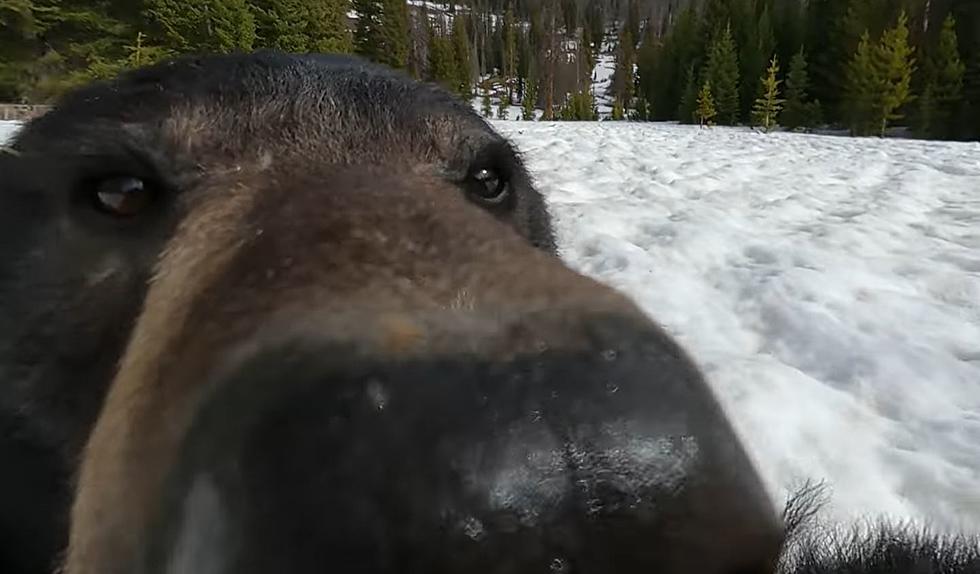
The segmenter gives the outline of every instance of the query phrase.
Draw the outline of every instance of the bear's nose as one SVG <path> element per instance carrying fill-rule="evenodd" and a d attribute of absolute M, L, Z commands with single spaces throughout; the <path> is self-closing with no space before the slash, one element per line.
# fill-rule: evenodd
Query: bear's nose
<path fill-rule="evenodd" d="M 502 574 L 766 573 L 773 570 L 781 538 L 780 524 L 749 460 L 704 380 L 679 349 L 657 329 L 612 316 L 586 320 L 594 331 L 589 348 L 564 349 L 559 345 L 502 359 L 462 352 L 399 358 L 360 353 L 348 346 L 298 338 L 273 345 L 260 345 L 217 381 L 184 442 L 175 472 L 168 480 L 162 516 L 147 555 L 149 572 L 252 573 L 333 571 L 357 573 Z"/>

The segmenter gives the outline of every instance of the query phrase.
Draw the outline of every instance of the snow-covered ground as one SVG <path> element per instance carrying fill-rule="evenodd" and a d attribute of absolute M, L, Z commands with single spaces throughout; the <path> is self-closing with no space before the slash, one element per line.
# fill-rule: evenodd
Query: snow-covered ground
<path fill-rule="evenodd" d="M 519 144 L 556 217 L 563 257 L 581 271 L 623 289 L 685 344 L 701 364 L 748 443 L 775 495 L 780 498 L 807 479 L 826 480 L 833 492 L 828 518 L 845 521 L 873 515 L 925 520 L 940 528 L 980 532 L 980 143 L 967 144 L 755 133 L 750 130 L 617 122 L 546 124 L 495 122 L 495 127 Z"/>
<path fill-rule="evenodd" d="M 826 480 L 832 489 L 829 519 L 849 521 L 880 515 L 926 521 L 941 529 L 980 532 L 980 143 L 967 144 L 755 133 L 749 130 L 619 122 L 557 123 L 494 122 L 495 127 L 518 143 L 556 218 L 563 257 L 579 270 L 624 290 L 681 340 L 704 369 L 757 460 L 776 498 L 782 498 L 805 480 Z"/>
<path fill-rule="evenodd" d="M 19 124 L 15 122 L 4 121 L 0 121 L 0 145 L 3 145 L 6 140 L 12 135 L 17 128 Z"/>

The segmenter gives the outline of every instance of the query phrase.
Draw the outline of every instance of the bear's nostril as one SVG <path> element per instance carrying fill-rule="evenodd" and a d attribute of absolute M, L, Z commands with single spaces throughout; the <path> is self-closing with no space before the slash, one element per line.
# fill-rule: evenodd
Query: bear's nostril
<path fill-rule="evenodd" d="M 549 574 L 574 574 L 574 573 L 568 560 L 561 557 L 554 557 L 549 564 Z"/>

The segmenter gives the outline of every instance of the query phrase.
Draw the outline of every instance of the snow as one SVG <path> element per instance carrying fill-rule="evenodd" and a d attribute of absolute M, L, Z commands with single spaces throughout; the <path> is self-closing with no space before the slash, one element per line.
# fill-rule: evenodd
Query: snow
<path fill-rule="evenodd" d="M 8 121 L 0 121 L 0 147 L 14 134 L 20 123 Z"/>
<path fill-rule="evenodd" d="M 980 531 L 980 194 L 980 145 L 902 140 L 861 139 L 643 123 L 539 123 L 495 121 L 492 125 L 517 143 L 554 213 L 563 258 L 580 271 L 622 289 L 681 341 L 704 370 L 759 465 L 775 499 L 780 500 L 806 480 L 825 480 L 832 488 L 828 519 L 851 522 L 877 516 L 925 521 L 942 530 Z M 0 123 L 0 139 L 12 125 Z"/>
<path fill-rule="evenodd" d="M 602 43 L 592 75 L 592 93 L 600 119 L 609 119 L 612 113 L 613 99 L 611 92 L 612 81 L 615 70 L 615 43 L 611 41 L 611 31 Z"/>
<path fill-rule="evenodd" d="M 471 7 L 454 3 L 454 4 L 434 2 L 423 0 L 407 0 L 407 5 L 420 9 L 424 9 L 430 14 L 430 18 L 434 19 L 441 14 L 445 23 L 451 24 L 453 15 L 457 13 L 467 13 L 472 12 Z M 504 19 L 503 15 L 492 13 L 487 13 L 491 25 L 495 27 Z M 520 22 L 522 28 L 526 28 L 530 25 L 524 21 Z"/>
<path fill-rule="evenodd" d="M 518 144 L 554 213 L 563 257 L 580 271 L 623 289 L 682 342 L 702 366 L 757 461 L 777 501 L 808 479 L 826 480 L 833 492 L 827 518 L 848 522 L 872 516 L 925 520 L 942 529 L 980 531 L 980 194 L 980 145 L 759 133 L 749 130 L 619 122 L 547 124 L 495 122 L 494 126 Z"/>
<path fill-rule="evenodd" d="M 491 95 L 491 109 L 489 119 L 494 119 L 502 121 L 519 121 L 523 120 L 523 108 L 519 105 L 507 105 L 508 114 L 506 120 L 501 120 L 498 116 L 498 107 L 500 99 L 497 95 Z M 471 100 L 471 106 L 478 114 L 483 115 L 482 89 L 477 89 L 478 95 Z M 543 110 L 536 108 L 534 111 L 534 117 L 536 120 L 541 118 L 543 114 Z"/>
<path fill-rule="evenodd" d="M 421 8 L 425 8 L 430 11 L 443 12 L 451 12 L 449 4 L 431 2 L 422 0 L 408 0 L 406 4 Z M 456 6 L 456 10 L 462 11 L 468 7 Z"/>
<path fill-rule="evenodd" d="M 498 80 L 494 82 L 492 76 L 482 76 L 475 88 L 475 94 L 469 103 L 473 110 L 478 114 L 483 115 L 483 98 L 488 86 L 491 105 L 490 115 L 486 119 L 501 119 L 498 115 L 498 108 L 501 98 L 505 95 L 506 89 L 506 85 Z M 507 106 L 507 114 L 506 121 L 523 120 L 523 109 L 521 105 L 516 105 L 512 104 Z M 543 110 L 539 108 L 534 108 L 533 113 L 534 119 L 537 120 L 543 116 Z M 488 82 L 492 85 L 487 86 Z"/>

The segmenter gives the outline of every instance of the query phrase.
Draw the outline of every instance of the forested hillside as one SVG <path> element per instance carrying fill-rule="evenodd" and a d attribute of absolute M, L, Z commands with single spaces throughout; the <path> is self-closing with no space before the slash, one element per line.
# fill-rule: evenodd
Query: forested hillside
<path fill-rule="evenodd" d="M 483 0 L 443 3 L 393 0 L 0 0 L 0 101 L 39 103 L 49 101 L 71 86 L 178 54 L 275 48 L 295 52 L 355 52 L 427 80 L 440 82 L 467 99 L 481 93 L 487 115 L 532 118 L 582 120 L 597 118 L 596 97 L 610 102 L 610 119 L 700 121 L 699 108 L 709 104 L 713 114 L 705 123 L 744 124 L 801 128 L 828 124 L 848 128 L 857 135 L 879 134 L 892 125 L 907 126 L 926 138 L 980 139 L 980 2 L 969 0 Z M 615 69 L 610 78 L 599 78 L 599 61 Z"/>
<path fill-rule="evenodd" d="M 919 134 L 931 137 L 973 139 L 980 137 L 980 3 L 973 0 L 812 0 L 803 3 L 768 0 L 707 0 L 699 7 L 672 12 L 664 24 L 648 27 L 638 49 L 638 96 L 650 103 L 652 119 L 692 121 L 698 89 L 708 86 L 717 108 L 719 124 L 754 123 L 752 110 L 764 94 L 768 68 L 775 63 L 781 103 L 780 124 L 789 127 L 810 126 L 825 122 L 848 127 L 856 135 L 877 134 L 893 123 L 912 127 Z"/>

